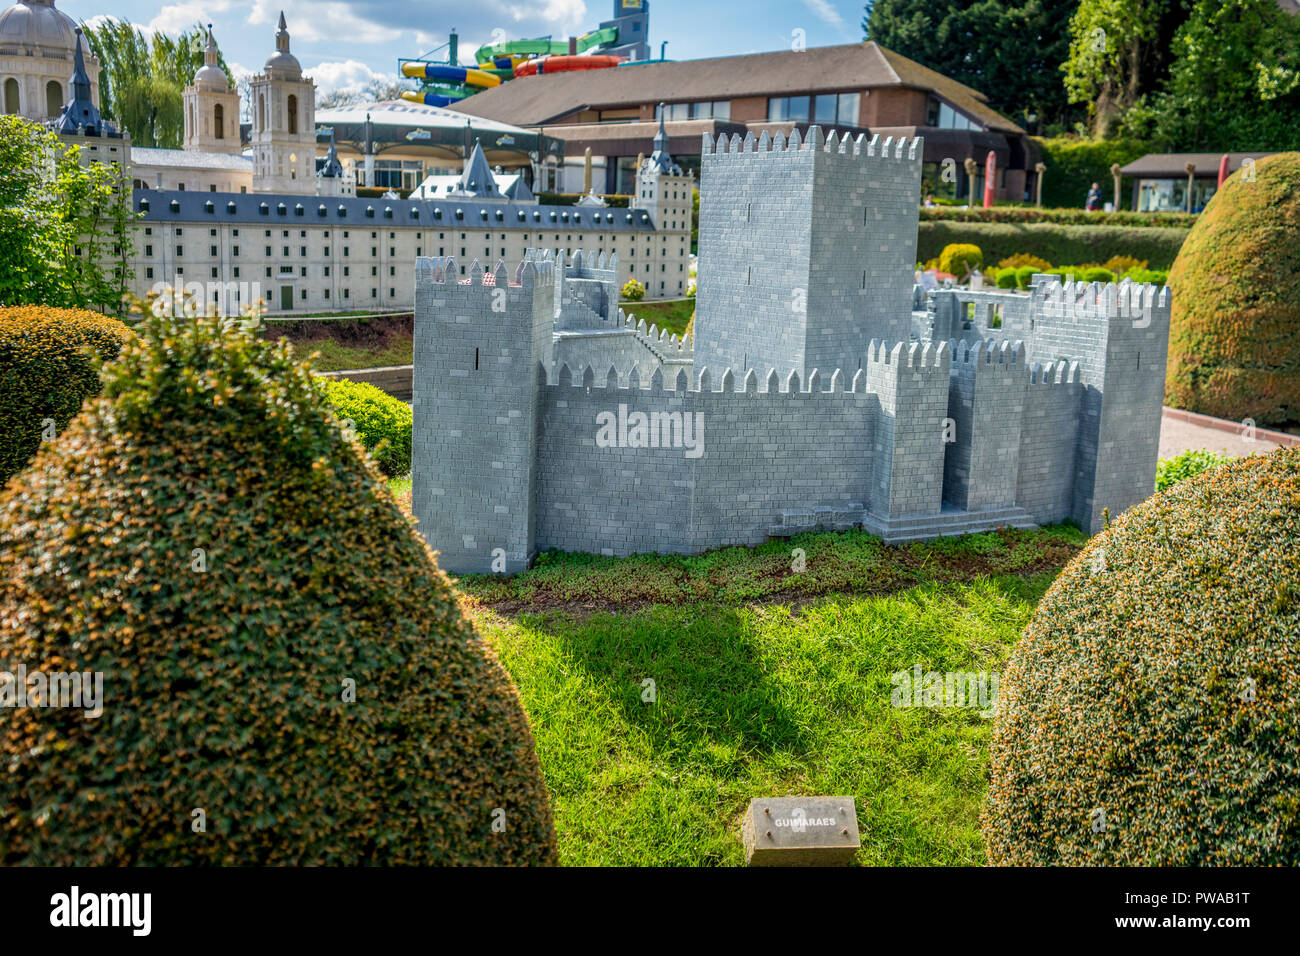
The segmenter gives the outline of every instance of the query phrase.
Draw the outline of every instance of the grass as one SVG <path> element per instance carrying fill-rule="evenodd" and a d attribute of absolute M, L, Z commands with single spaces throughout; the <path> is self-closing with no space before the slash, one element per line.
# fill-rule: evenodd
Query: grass
<path fill-rule="evenodd" d="M 313 369 L 320 372 L 389 366 L 408 365 L 413 364 L 413 338 L 409 335 L 396 334 L 381 348 L 354 347 L 345 345 L 331 339 L 320 339 L 295 345 L 295 350 L 304 354 L 319 352 L 319 356 L 313 361 Z"/>
<path fill-rule="evenodd" d="M 578 555 L 544 555 L 535 568 L 512 577 L 464 576 L 456 582 L 467 610 L 520 689 L 553 801 L 561 858 L 567 865 L 743 865 L 739 823 L 751 797 L 766 795 L 843 794 L 855 796 L 863 847 L 856 862 L 869 865 L 970 865 L 984 862 L 977 820 L 987 783 L 987 749 L 992 723 L 973 710 L 901 709 L 890 706 L 891 674 L 919 663 L 926 670 L 998 671 L 1055 574 L 1087 538 L 1075 528 L 1061 527 L 1031 531 L 1008 530 L 895 548 L 861 532 L 811 534 L 754 548 L 729 548 L 689 557 L 651 555 L 617 559 Z M 806 570 L 792 571 L 792 548 L 806 552 Z M 653 680 L 654 702 L 643 699 Z"/>
<path fill-rule="evenodd" d="M 695 310 L 695 298 L 685 298 L 684 299 L 655 301 L 621 301 L 619 307 L 626 313 L 635 315 L 638 320 L 644 319 L 647 325 L 655 324 L 661 329 L 667 329 L 670 333 L 680 335 L 684 332 Z"/>

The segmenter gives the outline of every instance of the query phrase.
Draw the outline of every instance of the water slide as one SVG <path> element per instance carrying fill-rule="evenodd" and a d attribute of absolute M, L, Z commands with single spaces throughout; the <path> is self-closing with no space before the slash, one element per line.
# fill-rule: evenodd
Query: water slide
<path fill-rule="evenodd" d="M 514 69 L 514 77 L 548 74 L 567 71 L 601 69 L 615 67 L 626 61 L 623 57 L 604 55 L 579 56 L 573 55 L 553 55 L 531 60 Z"/>
<path fill-rule="evenodd" d="M 619 33 L 616 27 L 606 27 L 582 35 L 574 40 L 553 41 L 550 37 L 496 42 L 483 45 L 475 53 L 477 68 L 455 65 L 455 33 L 452 33 L 450 63 L 438 63 L 421 60 L 401 61 L 400 68 L 402 76 L 425 81 L 419 91 L 402 91 L 402 100 L 444 108 L 483 90 L 495 87 L 512 78 L 568 71 L 613 68 L 626 61 L 625 57 L 586 52 L 616 45 Z"/>
<path fill-rule="evenodd" d="M 527 40 L 503 41 L 483 45 L 476 51 L 475 58 L 480 65 L 493 61 L 495 57 L 508 55 L 530 57 L 575 54 L 581 54 L 594 47 L 611 45 L 617 42 L 618 30 L 611 27 L 600 30 L 592 31 L 577 38 L 572 50 L 569 41 L 553 41 L 548 38 Z"/>

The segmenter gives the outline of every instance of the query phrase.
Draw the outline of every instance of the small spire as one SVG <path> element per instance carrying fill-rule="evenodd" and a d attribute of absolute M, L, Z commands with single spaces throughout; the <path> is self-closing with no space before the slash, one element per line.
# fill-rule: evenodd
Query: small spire
<path fill-rule="evenodd" d="M 287 29 L 287 25 L 283 11 L 281 11 L 279 16 L 278 29 L 276 36 L 276 45 L 278 52 L 290 53 L 289 36 Z"/>

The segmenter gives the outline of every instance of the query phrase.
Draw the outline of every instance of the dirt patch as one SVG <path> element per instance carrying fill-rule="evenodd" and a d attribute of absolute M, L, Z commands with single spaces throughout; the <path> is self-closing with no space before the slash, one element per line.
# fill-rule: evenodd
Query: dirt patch
<path fill-rule="evenodd" d="M 346 348 L 379 351 L 385 350 L 398 336 L 410 337 L 413 333 L 413 313 L 385 317 L 362 317 L 325 320 L 280 321 L 265 323 L 261 331 L 261 337 L 270 341 L 285 337 L 296 346 L 331 340 Z"/>

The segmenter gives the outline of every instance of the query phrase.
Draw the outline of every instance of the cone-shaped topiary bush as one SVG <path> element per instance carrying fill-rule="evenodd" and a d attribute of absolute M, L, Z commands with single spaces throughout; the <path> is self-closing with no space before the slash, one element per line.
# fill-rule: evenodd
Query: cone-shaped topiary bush
<path fill-rule="evenodd" d="M 87 310 L 28 306 L 0 308 L 0 486 L 29 463 L 42 441 L 61 431 L 81 408 L 84 400 L 100 392 L 100 368 L 103 363 L 116 357 L 132 333 L 121 321 Z"/>
<path fill-rule="evenodd" d="M 1240 460 L 1187 479 L 1131 509 L 1089 543 L 1046 593 L 1002 677 L 997 704 L 983 832 L 992 864 L 1136 865 L 1300 864 L 1300 449 Z"/>
<path fill-rule="evenodd" d="M 1165 402 L 1176 407 L 1235 420 L 1250 418 L 1261 424 L 1300 420 L 1300 153 L 1290 152 L 1263 158 L 1253 166 L 1253 182 L 1239 171 L 1230 176 L 1197 219 L 1169 273 L 1169 284 L 1175 291 L 1172 310 Z"/>
<path fill-rule="evenodd" d="M 227 321 L 149 319 L 106 375 L 105 392 L 0 496 L 0 671 L 103 673 L 102 713 L 28 706 L 5 711 L 0 729 L 0 862 L 36 864 L 543 864 L 556 859 L 549 805 L 525 715 L 501 667 L 462 617 L 447 580 L 358 443 L 346 440 L 303 363 L 295 364 L 288 344 L 262 343 Z"/>

